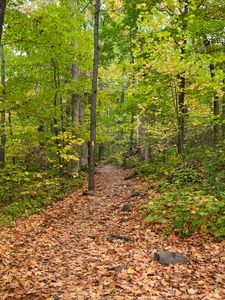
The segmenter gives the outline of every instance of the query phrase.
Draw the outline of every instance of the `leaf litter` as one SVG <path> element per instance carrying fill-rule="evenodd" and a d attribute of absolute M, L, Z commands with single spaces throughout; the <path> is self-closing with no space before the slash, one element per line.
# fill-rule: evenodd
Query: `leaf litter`
<path fill-rule="evenodd" d="M 159 229 L 146 222 L 140 211 L 140 205 L 146 203 L 149 199 L 129 199 L 132 206 L 132 212 L 121 212 L 121 208 L 132 192 L 146 190 L 146 183 L 137 178 L 125 180 L 127 172 L 108 165 L 100 169 L 97 175 L 97 189 L 95 195 L 83 195 L 83 190 L 78 191 L 62 201 L 56 203 L 43 213 L 34 215 L 25 220 L 19 220 L 14 228 L 10 230 L 2 230 L 0 234 L 0 299 L 48 300 L 61 299 L 67 300 L 112 299 L 118 300 L 139 299 L 143 300 L 192 299 L 212 300 L 223 299 L 225 295 L 224 276 L 225 263 L 224 250 L 224 242 L 217 242 L 210 238 L 206 239 L 197 234 L 187 239 L 182 239 L 172 234 L 163 239 Z M 163 266 L 153 259 L 153 253 L 158 250 L 176 251 L 187 256 L 190 262 L 188 265 L 181 265 Z M 147 194 L 148 198 L 157 200 L 158 195 L 153 188 Z M 129 242 L 121 243 L 120 239 L 107 240 L 107 237 L 129 237 Z"/>

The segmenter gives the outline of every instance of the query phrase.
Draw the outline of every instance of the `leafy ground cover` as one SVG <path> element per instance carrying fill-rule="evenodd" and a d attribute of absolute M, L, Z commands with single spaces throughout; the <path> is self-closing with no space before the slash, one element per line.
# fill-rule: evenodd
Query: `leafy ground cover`
<path fill-rule="evenodd" d="M 79 176 L 70 174 L 67 176 L 64 174 L 60 176 L 55 172 L 47 171 L 49 172 L 36 172 L 11 167 L 0 171 L 1 175 L 0 186 L 0 224 L 12 226 L 14 224 L 17 218 L 22 218 L 38 212 L 57 201 L 63 199 L 67 193 L 74 191 L 82 185 L 84 177 L 84 173 L 81 172 Z"/>
<path fill-rule="evenodd" d="M 224 242 L 219 242 L 209 237 L 205 239 L 196 233 L 185 239 L 171 233 L 163 238 L 161 234 L 160 226 L 145 221 L 139 207 L 151 200 L 159 201 L 160 193 L 154 188 L 154 184 L 139 179 L 123 180 L 128 171 L 117 169 L 111 166 L 105 166 L 97 171 L 97 190 L 95 196 L 84 196 L 81 190 L 54 204 L 45 211 L 31 216 L 25 220 L 18 220 L 15 227 L 10 230 L 2 230 L 0 234 L 0 299 L 46 299 L 50 300 L 59 299 L 69 300 L 100 299 L 106 299 L 175 300 L 183 299 L 190 300 L 210 300 L 223 299 L 224 291 Z M 166 267 L 153 260 L 153 252 L 162 249 L 179 252 L 188 257 L 189 265 L 175 265 Z M 131 193 L 141 191 L 147 195 L 146 199 L 134 197 L 128 199 Z M 132 205 L 132 212 L 121 212 L 121 207 L 128 202 Z M 125 236 L 131 239 L 125 242 L 119 239 L 109 240 L 109 236 Z"/>
<path fill-rule="evenodd" d="M 157 181 L 157 190 L 160 194 L 158 201 L 151 200 L 147 205 L 142 208 L 146 209 L 147 220 L 155 224 L 160 223 L 164 229 L 164 233 L 168 234 L 173 231 L 180 233 L 185 237 L 189 236 L 196 231 L 204 235 L 211 234 L 217 238 L 221 238 L 225 236 L 225 168 L 224 164 L 225 160 L 224 155 L 218 156 L 210 151 L 210 157 L 205 152 L 205 156 L 200 159 L 188 159 L 184 162 L 175 159 L 166 163 L 158 161 L 148 164 L 138 163 L 136 166 L 140 174 L 148 180 L 153 180 Z"/>

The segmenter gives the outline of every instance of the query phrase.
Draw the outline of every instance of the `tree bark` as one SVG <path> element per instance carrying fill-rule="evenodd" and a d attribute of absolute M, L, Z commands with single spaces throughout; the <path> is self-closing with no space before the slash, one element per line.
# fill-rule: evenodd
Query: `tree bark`
<path fill-rule="evenodd" d="M 88 142 L 86 141 L 81 145 L 80 150 L 80 165 L 81 167 L 89 165 L 88 164 Z M 84 103 L 81 102 L 80 105 L 80 125 L 83 126 L 85 125 L 84 121 L 85 117 L 85 107 Z"/>
<path fill-rule="evenodd" d="M 72 119 L 73 135 L 76 136 L 77 131 L 80 124 L 80 96 L 78 93 L 74 92 L 72 96 L 71 107 L 72 105 Z M 74 62 L 71 69 L 72 78 L 74 82 L 78 82 L 80 75 L 80 70 L 78 64 L 78 62 Z M 78 160 L 72 160 L 71 163 L 72 171 L 74 171 L 78 172 L 80 168 L 80 161 Z M 76 149 L 73 150 L 76 151 Z"/>
<path fill-rule="evenodd" d="M 224 141 L 225 138 L 225 96 L 223 101 L 222 108 L 222 135 Z"/>
<path fill-rule="evenodd" d="M 185 70 L 178 75 L 178 79 L 179 83 L 178 84 L 179 87 L 178 92 L 177 114 L 178 132 L 178 141 L 177 139 L 178 152 L 182 157 L 184 160 L 184 156 L 185 128 L 185 117 L 186 113 L 185 104 L 185 89 L 186 85 Z M 184 34 L 183 35 L 181 39 L 183 43 L 180 47 L 180 60 L 183 61 L 186 50 L 185 52 L 185 47 L 187 43 L 187 40 L 185 36 L 185 31 L 187 27 L 186 17 L 187 17 L 189 10 L 189 1 L 182 1 L 179 3 L 183 5 L 183 11 L 181 14 L 181 21 L 182 23 L 180 28 L 181 28 Z"/>
<path fill-rule="evenodd" d="M 219 97 L 214 93 L 213 98 L 213 112 L 214 116 L 213 131 L 213 145 L 216 146 L 218 144 L 219 140 L 219 135 L 220 127 L 218 123 L 218 122 L 220 111 Z M 211 78 L 213 79 L 215 76 L 215 65 L 211 64 L 210 65 L 210 70 Z"/>
<path fill-rule="evenodd" d="M 214 147 L 216 147 L 219 141 L 219 135 L 220 127 L 218 123 L 219 116 L 220 112 L 220 107 L 219 98 L 214 92 L 213 99 L 213 112 L 214 116 L 213 131 L 213 143 Z M 216 68 L 214 64 L 210 64 L 209 67 L 212 80 L 214 79 L 215 75 L 215 68 Z M 210 47 L 210 42 L 207 37 L 206 38 L 205 36 L 204 43 L 206 49 Z"/>
<path fill-rule="evenodd" d="M 1 67 L 1 75 L 2 95 L 2 105 L 3 109 L 0 115 L 0 138 L 1 142 L 0 147 L 0 169 L 4 168 L 5 164 L 5 147 L 6 141 L 5 122 L 5 118 L 6 120 L 4 107 L 5 105 L 5 60 L 4 51 L 2 43 L 2 37 L 4 20 L 6 7 L 6 0 L 0 0 L 0 47 Z"/>
<path fill-rule="evenodd" d="M 129 155 L 133 155 L 134 151 L 134 114 L 135 113 L 131 112 L 131 122 L 130 120 L 131 128 L 129 140 Z"/>
<path fill-rule="evenodd" d="M 79 97 L 78 93 L 74 92 L 72 96 L 72 124 L 74 129 L 76 129 L 79 124 L 80 116 L 80 95 Z M 80 76 L 80 72 L 79 67 L 77 62 L 73 64 L 71 69 L 72 77 L 73 81 L 76 82 L 78 81 Z"/>
<path fill-rule="evenodd" d="M 91 192 L 95 190 L 95 163 L 96 141 L 96 105 L 97 93 L 98 75 L 99 53 L 99 23 L 100 7 L 101 5 L 100 0 L 96 0 L 95 5 L 94 29 L 94 49 L 93 70 L 92 89 L 91 110 L 91 114 L 90 135 L 90 147 L 89 168 L 89 175 L 88 188 Z"/>
<path fill-rule="evenodd" d="M 3 169 L 5 166 L 5 152 L 6 136 L 5 123 L 6 119 L 5 106 L 5 59 L 3 46 L 0 43 L 0 49 L 1 67 L 1 77 L 2 93 L 1 97 L 2 107 L 3 108 L 0 114 L 0 142 L 1 140 L 0 149 L 0 169 Z"/>
<path fill-rule="evenodd" d="M 184 143 L 185 127 L 184 123 L 185 111 L 185 81 L 186 81 L 184 76 L 182 75 L 178 77 L 179 81 L 179 85 L 178 104 L 178 114 L 177 118 L 178 122 L 178 155 L 179 153 L 182 157 L 184 154 Z"/>
<path fill-rule="evenodd" d="M 223 96 L 222 103 L 222 123 L 221 127 L 222 131 L 222 139 L 225 139 L 225 91 Z M 224 86 L 225 84 L 225 79 L 223 82 Z"/>
<path fill-rule="evenodd" d="M 80 107 L 81 97 L 78 92 L 74 91 L 71 101 L 72 113 L 72 120 L 73 134 L 75 138 L 77 134 L 78 127 L 80 124 Z M 72 80 L 76 83 L 78 82 L 81 74 L 78 61 L 74 61 L 71 68 Z M 73 172 L 78 172 L 80 169 L 81 159 L 79 160 L 72 160 L 71 163 L 71 167 Z M 69 0 L 72 5 L 73 6 L 75 4 L 75 0 Z M 76 47 L 76 43 L 74 40 L 73 45 L 72 45 L 75 50 Z M 77 150 L 75 146 L 74 148 L 74 152 L 77 152 Z M 82 152 L 82 145 L 79 150 L 81 150 L 79 152 Z M 72 7 L 72 11 L 75 8 L 73 7 Z"/>
<path fill-rule="evenodd" d="M 140 124 L 138 127 L 138 137 L 139 135 L 138 143 L 139 157 L 141 161 L 148 162 L 149 160 L 149 148 L 147 139 L 147 135 L 146 131 L 147 121 L 145 116 L 145 112 L 143 112 L 140 117 Z"/>
<path fill-rule="evenodd" d="M 3 27 L 5 14 L 6 6 L 6 2 L 8 1 L 4 0 L 0 0 L 0 44 L 2 43 L 2 39 Z"/>
<path fill-rule="evenodd" d="M 105 151 L 104 143 L 101 143 L 99 146 L 98 160 L 101 162 L 104 158 L 104 149 Z"/>

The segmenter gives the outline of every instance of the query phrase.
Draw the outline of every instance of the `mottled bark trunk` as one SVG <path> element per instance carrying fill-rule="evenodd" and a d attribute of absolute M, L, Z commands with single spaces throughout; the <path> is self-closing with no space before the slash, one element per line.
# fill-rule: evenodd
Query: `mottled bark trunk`
<path fill-rule="evenodd" d="M 96 107 L 97 91 L 98 75 L 99 53 L 99 26 L 100 4 L 101 6 L 100 0 L 96 0 L 95 5 L 94 31 L 94 50 L 93 71 L 92 89 L 91 110 L 91 114 L 90 135 L 90 147 L 89 168 L 89 175 L 88 188 L 91 192 L 95 190 L 95 163 L 96 141 Z"/>
<path fill-rule="evenodd" d="M 52 130 L 55 135 L 56 136 L 57 136 L 59 132 L 58 123 L 57 109 L 58 103 L 58 87 L 57 70 L 57 66 L 56 62 L 52 59 L 53 72 L 54 86 L 54 98 L 53 102 L 54 106 L 53 125 L 53 126 Z M 57 143 L 57 140 L 56 141 Z"/>
<path fill-rule="evenodd" d="M 0 45 L 2 41 L 2 39 L 3 27 L 5 14 L 6 6 L 7 1 L 5 0 L 0 0 Z"/>
<path fill-rule="evenodd" d="M 219 98 L 217 95 L 215 96 L 214 97 L 213 110 L 214 114 L 214 118 L 213 133 L 213 141 L 215 147 L 217 145 L 219 141 L 220 129 L 219 122 L 220 106 L 219 102 Z"/>
<path fill-rule="evenodd" d="M 71 103 L 72 113 L 72 120 L 73 134 L 76 139 L 77 135 L 78 128 L 80 124 L 80 109 L 81 95 L 75 90 L 73 94 L 72 95 Z M 81 74 L 78 61 L 74 61 L 72 65 L 71 70 L 72 79 L 74 83 L 78 83 Z M 71 160 L 71 168 L 73 172 L 78 172 L 80 169 L 81 159 L 77 159 L 75 160 Z M 77 147 L 78 146 L 74 147 L 74 151 L 77 155 L 78 152 L 82 152 L 82 145 L 78 150 Z M 72 12 L 74 8 L 75 9 L 73 6 L 75 4 L 75 0 L 70 0 L 68 1 L 72 4 Z M 74 41 L 72 46 L 76 49 L 76 42 Z"/>
<path fill-rule="evenodd" d="M 60 130 L 59 118 L 58 111 L 58 106 L 60 105 L 59 101 L 60 95 L 60 88 L 59 75 L 58 66 L 56 62 L 52 59 L 53 72 L 54 84 L 55 91 L 54 92 L 54 102 L 53 100 L 54 108 L 53 122 L 53 126 L 52 130 L 56 138 L 55 139 L 55 143 L 57 150 L 57 156 L 59 163 L 60 166 L 63 166 L 64 165 L 64 161 L 61 156 L 61 146 L 62 142 L 58 137 Z M 60 167 L 60 173 L 61 172 L 63 172 L 63 167 Z"/>
<path fill-rule="evenodd" d="M 80 96 L 78 93 L 74 92 L 72 96 L 72 124 L 75 131 L 79 125 L 80 115 Z M 73 81 L 76 83 L 79 81 L 80 75 L 80 70 L 78 64 L 78 62 L 74 62 L 72 66 L 71 71 Z"/>
<path fill-rule="evenodd" d="M 185 115 L 185 78 L 183 75 L 178 77 L 179 81 L 179 85 L 178 104 L 178 114 L 177 118 L 178 126 L 178 139 L 177 143 L 178 147 L 178 154 L 182 155 L 183 157 L 184 153 L 184 145 L 185 127 L 184 121 Z"/>
<path fill-rule="evenodd" d="M 141 161 L 149 162 L 149 148 L 147 138 L 146 128 L 147 126 L 147 121 L 145 116 L 144 113 L 143 113 L 140 118 L 140 123 L 138 129 L 138 137 L 139 135 L 138 144 L 139 156 Z"/>
<path fill-rule="evenodd" d="M 80 124 L 80 95 L 76 92 L 74 92 L 72 96 L 71 107 L 72 105 L 72 120 L 73 132 L 74 136 L 76 136 L 78 128 Z M 74 82 L 78 82 L 80 77 L 80 68 L 79 70 L 78 62 L 74 62 L 71 69 L 72 78 Z M 71 163 L 72 170 L 77 172 L 80 168 L 80 164 L 79 160 L 72 160 Z M 75 149 L 73 150 L 77 152 L 77 149 Z"/>
<path fill-rule="evenodd" d="M 224 94 L 222 102 L 222 123 L 221 127 L 222 131 L 222 138 L 225 139 L 225 94 Z"/>
<path fill-rule="evenodd" d="M 88 144 L 86 141 L 81 145 L 80 150 L 80 166 L 87 166 L 88 164 Z M 81 126 L 84 125 L 85 113 L 85 109 L 84 104 L 81 103 L 80 106 L 80 124 Z"/>
<path fill-rule="evenodd" d="M 178 75 L 178 93 L 177 102 L 178 100 L 177 107 L 177 116 L 178 134 L 178 138 L 177 142 L 178 152 L 182 157 L 184 160 L 185 148 L 184 150 L 185 136 L 185 117 L 186 113 L 185 104 L 185 99 L 186 77 L 185 70 Z M 181 25 L 180 29 L 182 30 L 183 34 L 182 39 L 182 43 L 180 47 L 180 58 L 181 62 L 183 62 L 185 58 L 186 49 L 185 49 L 187 42 L 185 34 L 185 31 L 187 27 L 187 23 L 186 18 L 188 16 L 189 10 L 189 6 L 190 2 L 188 1 L 180 1 L 183 6 L 183 10 L 181 10 Z"/>
<path fill-rule="evenodd" d="M 131 115 L 131 119 L 130 123 L 131 125 L 130 138 L 129 153 L 129 155 L 132 155 L 134 152 L 134 114 L 132 111 Z"/>
<path fill-rule="evenodd" d="M 0 168 L 4 168 L 5 164 L 5 148 L 6 140 L 5 121 L 6 117 L 5 116 L 5 60 L 4 51 L 2 43 L 2 37 L 4 20 L 6 7 L 6 0 L 0 0 L 0 48 L 1 68 L 1 78 L 2 92 L 1 99 L 2 97 L 1 103 L 2 101 L 1 107 L 2 109 L 0 115 L 0 143 L 1 141 L 0 148 Z"/>
<path fill-rule="evenodd" d="M 5 110 L 5 59 L 3 47 L 0 43 L 0 49 L 1 67 L 1 86 L 2 84 L 1 107 L 2 109 L 0 115 L 0 143 L 1 141 L 0 148 L 0 169 L 3 169 L 5 166 L 5 152 L 6 136 L 5 123 L 6 119 Z"/>
<path fill-rule="evenodd" d="M 8 116 L 9 130 L 11 139 L 13 136 L 13 130 L 12 119 L 12 115 L 10 111 L 9 110 Z M 16 162 L 16 157 L 13 156 L 12 158 L 12 162 L 15 166 Z"/>
<path fill-rule="evenodd" d="M 213 131 L 213 143 L 215 147 L 218 144 L 219 140 L 219 133 L 220 129 L 219 122 L 220 106 L 219 99 L 218 94 L 217 96 L 214 92 L 213 99 L 213 112 L 214 116 Z M 210 65 L 210 70 L 211 78 L 213 79 L 215 76 L 215 65 L 211 64 Z"/>

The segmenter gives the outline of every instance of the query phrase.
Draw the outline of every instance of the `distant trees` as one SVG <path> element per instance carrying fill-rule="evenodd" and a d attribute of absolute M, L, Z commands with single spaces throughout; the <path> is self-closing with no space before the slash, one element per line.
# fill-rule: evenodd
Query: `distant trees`
<path fill-rule="evenodd" d="M 120 30 L 121 42 L 131 46 L 127 50 L 123 44 L 118 42 L 115 36 L 113 49 L 118 55 L 123 76 L 128 78 L 131 84 L 125 91 L 123 104 L 119 112 L 115 109 L 115 113 L 112 117 L 121 119 L 120 123 L 126 122 L 127 126 L 126 138 L 122 146 L 131 149 L 136 143 L 136 152 L 147 161 L 159 156 L 165 157 L 166 153 L 174 152 L 176 146 L 178 154 L 184 159 L 185 155 L 194 147 L 206 148 L 215 146 L 221 148 L 223 144 L 224 113 L 224 80 L 225 76 L 224 61 L 224 23 L 222 13 L 225 9 L 223 1 L 170 1 L 164 0 L 162 1 L 123 1 L 120 9 L 124 12 L 124 16 L 117 16 L 119 24 L 117 30 Z M 132 127 L 127 114 L 132 114 Z M 133 62 L 131 63 L 130 51 L 132 48 Z M 122 82 L 120 77 L 117 82 Z M 129 146 L 130 140 L 133 145 Z"/>
<path fill-rule="evenodd" d="M 100 17 L 100 0 L 95 5 L 82 1 L 69 1 L 26 2 L 14 5 L 9 2 L 6 13 L 3 40 L 2 31 L 6 1 L 0 1 L 0 17 L 1 49 L 3 45 L 5 57 L 1 51 L 1 62 L 2 70 L 0 107 L 0 167 L 26 165 L 31 147 L 33 156 L 46 158 L 46 165 L 58 170 L 60 174 L 66 172 L 79 173 L 80 161 L 87 163 L 87 144 L 89 141 L 89 189 L 93 190 L 95 185 L 94 180 L 95 157 L 106 158 L 118 152 L 150 162 L 156 158 L 165 159 L 173 153 L 184 159 L 186 154 L 196 147 L 221 149 L 225 132 L 224 118 L 225 112 L 224 25 L 224 1 L 203 1 L 198 0 L 182 1 L 127 1 L 103 1 Z M 3 67 L 6 60 L 7 68 Z M 97 97 L 97 87 L 99 83 L 99 88 Z"/>

